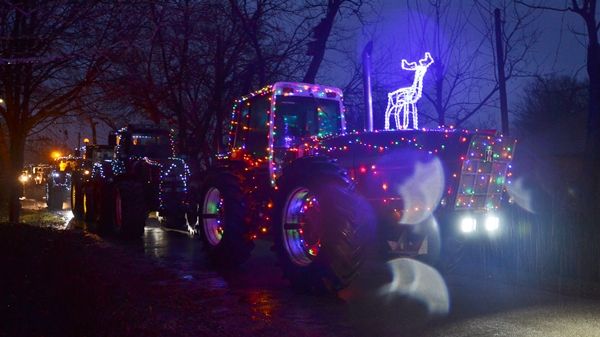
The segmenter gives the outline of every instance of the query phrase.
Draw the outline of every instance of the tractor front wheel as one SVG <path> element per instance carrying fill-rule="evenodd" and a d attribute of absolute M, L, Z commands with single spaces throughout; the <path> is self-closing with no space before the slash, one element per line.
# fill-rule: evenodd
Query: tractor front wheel
<path fill-rule="evenodd" d="M 254 246 L 249 229 L 244 220 L 246 212 L 245 202 L 239 180 L 235 175 L 227 172 L 219 172 L 208 176 L 200 194 L 198 212 L 198 220 L 197 230 L 207 252 L 215 264 L 222 267 L 240 264 L 248 259 Z"/>

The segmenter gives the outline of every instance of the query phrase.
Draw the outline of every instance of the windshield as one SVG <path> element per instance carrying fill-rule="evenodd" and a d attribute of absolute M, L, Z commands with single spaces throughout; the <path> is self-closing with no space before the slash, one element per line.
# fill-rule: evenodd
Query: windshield
<path fill-rule="evenodd" d="M 341 119 L 340 104 L 337 100 L 300 96 L 277 96 L 276 100 L 276 104 L 274 145 L 278 147 L 289 147 L 295 145 L 295 140 L 300 137 L 312 136 L 324 137 L 341 132 Z"/>
<path fill-rule="evenodd" d="M 131 136 L 131 144 L 130 151 L 131 155 L 144 157 L 157 158 L 166 158 L 171 156 L 171 150 L 170 137 L 166 134 L 141 134 L 133 133 Z"/>

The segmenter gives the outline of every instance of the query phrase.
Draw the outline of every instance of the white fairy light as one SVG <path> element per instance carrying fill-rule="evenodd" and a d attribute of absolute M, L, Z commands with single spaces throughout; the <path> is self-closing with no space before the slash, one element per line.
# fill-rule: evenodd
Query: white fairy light
<path fill-rule="evenodd" d="M 403 70 L 413 71 L 415 72 L 413 84 L 409 87 L 400 88 L 392 92 L 388 93 L 388 102 L 385 114 L 385 130 L 390 130 L 390 125 L 389 120 L 393 112 L 396 129 L 408 129 L 410 120 L 409 115 L 412 115 L 412 129 L 418 129 L 418 119 L 416 103 L 421 98 L 422 94 L 423 78 L 428 68 L 434 61 L 429 52 L 425 52 L 425 57 L 418 62 L 408 62 L 403 58 L 401 65 Z M 403 115 L 402 123 L 400 123 L 400 115 L 401 111 Z"/>

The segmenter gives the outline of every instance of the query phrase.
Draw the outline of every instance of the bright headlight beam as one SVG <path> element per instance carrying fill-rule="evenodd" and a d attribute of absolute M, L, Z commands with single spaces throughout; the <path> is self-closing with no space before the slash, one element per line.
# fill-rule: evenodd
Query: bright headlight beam
<path fill-rule="evenodd" d="M 475 231 L 476 229 L 476 219 L 470 216 L 466 216 L 461 219 L 460 226 L 460 230 L 464 233 L 471 233 Z"/>
<path fill-rule="evenodd" d="M 488 232 L 492 232 L 497 230 L 499 229 L 500 221 L 499 217 L 493 215 L 489 215 L 486 217 L 485 224 L 485 228 Z"/>

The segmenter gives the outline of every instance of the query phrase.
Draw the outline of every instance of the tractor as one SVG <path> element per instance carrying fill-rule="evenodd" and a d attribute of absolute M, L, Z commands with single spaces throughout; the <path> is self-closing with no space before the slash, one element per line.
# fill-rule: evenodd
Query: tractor
<path fill-rule="evenodd" d="M 112 231 L 123 237 L 136 238 L 143 234 L 146 220 L 151 211 L 158 211 L 166 225 L 184 227 L 188 200 L 188 186 L 189 169 L 184 160 L 176 156 L 173 139 L 169 130 L 151 125 L 127 125 L 109 136 L 109 145 L 114 146 L 114 154 L 110 160 L 101 160 L 94 163 L 91 171 L 89 180 L 83 191 L 84 208 L 83 217 L 97 223 L 99 231 Z"/>
<path fill-rule="evenodd" d="M 368 236 L 378 240 L 380 249 L 392 256 L 439 256 L 444 239 L 465 236 L 491 236 L 500 231 L 500 209 L 515 142 L 492 131 L 471 132 L 453 129 L 413 130 L 391 130 L 346 132 L 342 90 L 334 87 L 304 83 L 278 82 L 235 101 L 224 150 L 218 154 L 195 192 L 197 198 L 188 213 L 188 226 L 194 228 L 214 262 L 220 265 L 241 263 L 248 258 L 257 237 L 270 235 L 285 275 L 295 287 L 307 290 L 337 291 L 349 285 L 359 268 Z"/>

